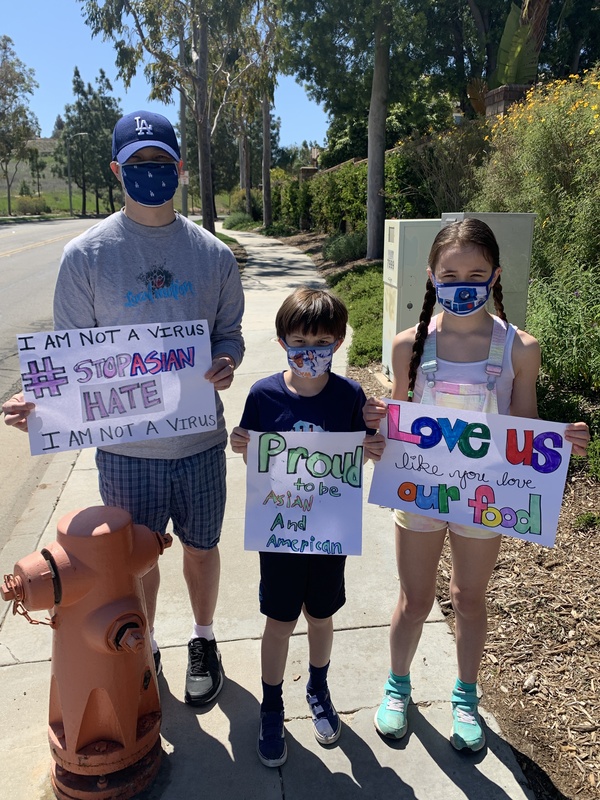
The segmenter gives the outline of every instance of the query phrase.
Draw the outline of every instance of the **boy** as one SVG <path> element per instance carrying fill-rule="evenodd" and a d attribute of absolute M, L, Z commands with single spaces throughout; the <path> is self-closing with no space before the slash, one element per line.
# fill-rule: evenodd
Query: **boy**
<path fill-rule="evenodd" d="M 341 734 L 341 722 L 330 698 L 327 677 L 333 637 L 333 615 L 345 602 L 344 569 L 346 556 L 260 552 L 260 610 L 267 618 L 262 639 L 261 654 L 263 696 L 257 749 L 260 761 L 267 767 L 278 767 L 288 758 L 284 730 L 284 712 L 282 687 L 290 637 L 302 611 L 308 623 L 309 662 L 309 678 L 306 690 L 317 742 L 327 745 L 334 743 Z M 342 301 L 327 290 L 299 288 L 285 300 L 276 317 L 276 332 L 280 343 L 287 353 L 289 368 L 285 371 L 260 380 L 251 387 L 240 425 L 231 432 L 232 449 L 246 458 L 249 431 L 316 431 L 345 432 L 366 430 L 362 415 L 365 396 L 358 383 L 330 372 L 333 353 L 340 347 L 345 337 L 348 312 Z M 371 447 L 367 436 L 364 448 Z"/>

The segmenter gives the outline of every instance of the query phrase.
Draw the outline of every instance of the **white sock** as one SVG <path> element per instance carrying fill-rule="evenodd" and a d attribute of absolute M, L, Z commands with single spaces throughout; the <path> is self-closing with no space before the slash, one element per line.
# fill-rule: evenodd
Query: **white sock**
<path fill-rule="evenodd" d="M 150 632 L 151 645 L 152 653 L 156 653 L 158 650 L 158 645 L 154 637 L 154 627 L 151 627 L 149 634 Z"/>
<path fill-rule="evenodd" d="M 204 638 L 208 641 L 212 641 L 215 637 L 213 631 L 213 624 L 207 625 L 205 626 L 194 623 L 193 627 L 193 631 L 191 636 L 190 641 L 195 638 Z"/>

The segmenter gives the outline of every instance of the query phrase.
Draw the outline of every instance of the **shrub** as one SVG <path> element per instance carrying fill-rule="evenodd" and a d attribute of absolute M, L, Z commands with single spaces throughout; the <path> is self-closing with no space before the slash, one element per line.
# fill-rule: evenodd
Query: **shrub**
<path fill-rule="evenodd" d="M 236 189 L 231 195 L 230 208 L 231 214 L 238 212 L 247 214 L 246 205 L 246 194 L 244 189 Z M 251 203 L 251 216 L 253 220 L 257 221 L 262 219 L 262 192 L 258 189 L 251 189 L 250 193 Z"/>
<path fill-rule="evenodd" d="M 589 531 L 596 527 L 600 528 L 600 514 L 592 512 L 585 512 L 577 517 L 574 522 L 574 529 L 583 532 Z"/>
<path fill-rule="evenodd" d="M 250 227 L 255 227 L 256 223 L 252 217 L 244 212 L 236 211 L 225 218 L 223 222 L 223 228 L 228 229 L 233 229 L 242 230 L 247 229 Z"/>
<path fill-rule="evenodd" d="M 290 236 L 294 234 L 296 229 L 290 226 L 283 222 L 274 222 L 273 224 L 264 228 L 262 232 L 266 235 L 277 238 L 278 237 L 285 237 Z"/>
<path fill-rule="evenodd" d="M 40 215 L 50 213 L 51 210 L 43 196 L 39 197 L 20 196 L 16 198 L 15 207 L 16 213 L 20 215 Z"/>
<path fill-rule="evenodd" d="M 330 276 L 329 283 L 344 301 L 349 309 L 349 322 L 353 330 L 352 342 L 348 352 L 349 363 L 356 366 L 364 366 L 372 362 L 381 360 L 383 316 L 383 268 L 381 262 L 371 262 L 341 274 Z"/>
<path fill-rule="evenodd" d="M 355 164 L 345 164 L 334 170 L 317 174 L 308 182 L 311 200 L 310 212 L 314 226 L 318 230 L 332 234 L 365 228 L 366 222 L 367 194 L 367 163 Z"/>
<path fill-rule="evenodd" d="M 573 390 L 587 392 L 600 390 L 600 287 L 597 274 L 587 271 L 570 277 L 538 278 L 531 281 L 529 289 L 527 320 L 527 328 L 540 342 L 542 349 L 542 371 L 553 383 L 566 386 Z"/>
<path fill-rule="evenodd" d="M 367 250 L 367 235 L 366 231 L 357 231 L 353 233 L 335 236 L 329 239 L 324 243 L 322 251 L 324 258 L 340 265 L 365 258 Z"/>
<path fill-rule="evenodd" d="M 594 438 L 588 446 L 588 466 L 589 472 L 595 479 L 600 481 L 600 438 Z"/>
<path fill-rule="evenodd" d="M 600 205 L 600 70 L 596 69 L 579 78 L 575 76 L 536 87 L 494 124 L 489 135 L 490 156 L 488 164 L 479 173 L 480 189 L 474 201 L 475 208 L 480 211 L 533 212 L 537 215 L 532 254 L 531 273 L 534 280 L 531 286 L 527 328 L 541 341 L 544 372 L 562 386 L 570 385 L 583 391 L 597 391 L 600 387 L 600 230 L 597 221 L 597 212 Z"/>
<path fill-rule="evenodd" d="M 487 123 L 480 119 L 467 121 L 446 131 L 436 133 L 423 137 L 416 137 L 404 143 L 400 149 L 403 158 L 406 162 L 405 175 L 412 183 L 404 189 L 404 193 L 415 208 L 416 216 L 427 218 L 440 217 L 443 212 L 458 212 L 467 208 L 472 198 L 477 170 L 485 159 Z"/>
<path fill-rule="evenodd" d="M 534 277 L 571 273 L 574 269 L 599 268 L 600 234 L 596 221 L 600 192 L 600 72 L 595 70 L 580 79 L 575 76 L 567 80 L 558 80 L 531 90 L 523 101 L 511 107 L 506 115 L 493 126 L 489 137 L 491 152 L 489 163 L 479 174 L 480 190 L 475 201 L 478 211 L 523 211 L 537 213 L 538 221 L 532 263 Z"/>

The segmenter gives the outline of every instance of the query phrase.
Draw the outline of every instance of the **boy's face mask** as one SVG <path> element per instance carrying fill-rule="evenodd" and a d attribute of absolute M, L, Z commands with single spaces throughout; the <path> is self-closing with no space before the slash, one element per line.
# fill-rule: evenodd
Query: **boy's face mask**
<path fill-rule="evenodd" d="M 436 292 L 437 301 L 444 310 L 455 316 L 467 316 L 477 311 L 484 306 L 490 295 L 493 281 L 496 274 L 495 269 L 487 282 L 466 282 L 438 283 L 433 275 L 432 279 Z"/>
<path fill-rule="evenodd" d="M 141 205 L 151 207 L 161 206 L 173 198 L 178 185 L 178 165 L 173 162 L 165 163 L 148 161 L 121 165 L 121 172 L 125 191 L 133 200 Z"/>
<path fill-rule="evenodd" d="M 286 350 L 288 363 L 293 373 L 299 377 L 304 378 L 315 378 L 329 371 L 332 365 L 333 354 L 338 342 L 334 342 L 330 345 L 317 347 L 312 347 L 304 345 L 300 347 L 291 347 L 286 344 L 284 340 L 280 339 L 280 341 Z"/>

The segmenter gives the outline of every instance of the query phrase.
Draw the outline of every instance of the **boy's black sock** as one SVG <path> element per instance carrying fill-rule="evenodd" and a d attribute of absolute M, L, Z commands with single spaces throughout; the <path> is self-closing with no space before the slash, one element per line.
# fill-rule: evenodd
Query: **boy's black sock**
<path fill-rule="evenodd" d="M 260 708 L 261 712 L 280 712 L 284 710 L 282 691 L 283 681 L 277 685 L 271 685 L 262 681 L 263 699 Z"/>
<path fill-rule="evenodd" d="M 309 678 L 306 689 L 307 694 L 313 695 L 322 690 L 327 689 L 327 676 L 329 667 L 329 663 L 322 667 L 315 667 L 311 664 L 309 664 Z"/>

